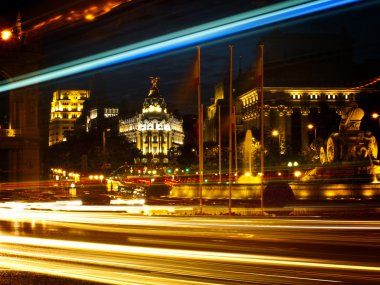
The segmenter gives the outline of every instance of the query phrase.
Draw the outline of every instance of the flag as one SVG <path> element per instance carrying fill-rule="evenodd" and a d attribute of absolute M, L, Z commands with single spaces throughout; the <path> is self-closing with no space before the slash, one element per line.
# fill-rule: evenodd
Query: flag
<path fill-rule="evenodd" d="M 200 79 L 198 69 L 198 65 L 199 66 L 197 57 L 194 56 L 185 66 L 185 68 L 182 73 L 181 79 L 180 79 L 175 92 L 176 96 L 175 100 L 177 105 L 184 106 L 188 106 L 187 111 L 192 112 L 197 112 L 197 100 L 195 99 L 197 95 L 197 90 L 200 83 Z"/>
<path fill-rule="evenodd" d="M 263 83 L 263 50 L 264 46 L 263 45 L 259 45 L 260 49 L 256 59 L 256 63 L 254 75 L 254 82 L 256 87 L 262 87 Z"/>

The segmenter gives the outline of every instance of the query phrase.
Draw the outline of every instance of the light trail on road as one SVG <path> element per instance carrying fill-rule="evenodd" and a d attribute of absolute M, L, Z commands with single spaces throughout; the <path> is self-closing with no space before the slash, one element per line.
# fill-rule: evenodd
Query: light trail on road
<path fill-rule="evenodd" d="M 290 284 L 322 284 L 331 283 L 376 284 L 380 282 L 380 268 L 378 264 L 378 258 L 374 253 L 380 249 L 380 222 L 368 220 L 338 220 L 286 218 L 189 217 L 179 216 L 129 216 L 123 213 L 31 211 L 12 211 L 3 208 L 0 212 L 0 267 L 20 271 L 25 271 L 110 284 Z"/>
<path fill-rule="evenodd" d="M 126 284 L 123 274 L 124 269 L 154 272 L 160 274 L 167 274 L 208 278 L 215 278 L 237 282 L 249 281 L 255 276 L 282 278 L 306 281 L 329 282 L 336 283 L 341 281 L 321 278 L 296 277 L 288 275 L 282 275 L 244 272 L 244 268 L 257 265 L 266 266 L 295 267 L 299 269 L 303 267 L 317 269 L 363 271 L 367 273 L 380 271 L 379 267 L 348 264 L 324 263 L 320 260 L 306 259 L 297 261 L 292 259 L 282 257 L 259 255 L 187 250 L 159 249 L 153 248 L 67 241 L 46 239 L 26 238 L 19 238 L 12 236 L 2 236 L 0 240 L 2 246 L 0 253 L 7 255 L 5 259 L 1 259 L 0 265 L 9 268 L 45 273 L 112 284 Z M 170 282 L 168 284 L 173 284 L 169 277 L 159 281 L 153 276 L 145 276 L 140 273 L 130 274 L 139 280 L 132 284 L 146 284 L 147 279 L 153 279 L 151 284 L 164 284 L 160 282 Z M 209 268 L 219 268 L 219 270 L 194 270 L 194 264 L 199 263 L 203 265 L 205 261 Z M 221 270 L 221 265 L 233 263 L 237 271 Z M 24 263 L 32 258 L 38 261 Z M 28 246 L 28 248 L 22 247 L 15 250 L 15 246 Z M 6 248 L 7 244 L 12 244 L 11 250 Z M 212 282 L 201 282 L 201 284 L 216 284 Z M 92 266 L 104 268 L 94 270 Z M 239 271 L 238 264 L 244 265 Z M 160 263 L 166 259 L 165 265 Z M 43 248 L 48 248 L 48 251 L 43 251 Z M 193 282 L 187 281 L 191 284 L 198 284 Z M 190 258 L 191 264 L 187 263 Z"/>
<path fill-rule="evenodd" d="M 369 266 L 348 264 L 342 264 L 324 263 L 320 261 L 299 261 L 273 256 L 254 255 L 244 254 L 239 254 L 220 252 L 213 252 L 189 250 L 168 249 L 148 247 L 125 246 L 117 245 L 93 243 L 70 241 L 46 239 L 8 236 L 0 236 L 0 243 L 23 245 L 52 248 L 60 248 L 74 250 L 84 250 L 102 252 L 110 252 L 124 254 L 140 255 L 165 258 L 181 258 L 214 261 L 227 262 L 252 263 L 256 263 L 277 265 L 298 266 L 320 268 L 360 270 L 380 272 L 380 267 Z M 57 258 L 62 260 L 63 257 Z"/>

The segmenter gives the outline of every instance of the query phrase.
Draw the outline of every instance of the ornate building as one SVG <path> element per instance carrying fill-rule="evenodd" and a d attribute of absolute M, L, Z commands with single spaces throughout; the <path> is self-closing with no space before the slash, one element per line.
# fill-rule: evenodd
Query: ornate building
<path fill-rule="evenodd" d="M 126 136 L 130 142 L 135 143 L 137 148 L 145 155 L 150 154 L 156 155 L 161 154 L 167 155 L 170 149 L 183 145 L 184 139 L 183 124 L 183 120 L 167 112 L 166 104 L 164 98 L 161 96 L 157 87 L 158 77 L 151 78 L 152 86 L 147 97 L 145 99 L 143 105 L 142 112 L 134 116 L 120 121 L 119 124 L 119 133 Z"/>
<path fill-rule="evenodd" d="M 74 130 L 76 120 L 81 116 L 84 102 L 90 97 L 90 92 L 87 90 L 58 90 L 53 93 L 53 99 L 51 104 L 51 108 L 49 128 L 49 147 L 57 143 L 65 141 L 67 137 L 68 133 L 73 132 Z"/>
<path fill-rule="evenodd" d="M 310 147 L 313 141 L 326 139 L 330 134 L 337 131 L 340 115 L 345 108 L 354 106 L 361 97 L 373 93 L 379 93 L 378 89 L 367 87 L 357 87 L 357 79 L 352 58 L 352 44 L 350 36 L 343 30 L 339 33 L 329 34 L 289 34 L 276 30 L 263 37 L 260 42 L 265 46 L 264 61 L 264 128 L 266 144 L 282 156 L 299 156 Z M 237 133 L 251 130 L 256 138 L 260 138 L 260 112 L 259 91 L 253 70 L 247 72 L 239 75 L 233 82 L 233 98 L 236 111 L 235 115 Z M 221 84 L 215 90 L 215 100 L 208 108 L 205 132 L 205 138 L 216 143 L 218 122 L 217 106 L 221 106 L 221 130 L 223 138 L 223 122 L 228 119 L 223 110 L 223 106 L 228 105 L 228 93 L 229 86 Z"/>
<path fill-rule="evenodd" d="M 310 145 L 311 141 L 317 137 L 326 137 L 329 127 L 322 124 L 323 119 L 330 115 L 339 116 L 345 107 L 354 105 L 356 101 L 356 96 L 365 90 L 348 88 L 311 88 L 289 87 L 264 87 L 264 129 L 268 131 L 277 130 L 278 134 L 279 148 L 280 154 L 286 154 L 293 149 L 292 151 L 305 149 Z M 252 89 L 238 97 L 241 108 L 241 116 L 244 129 L 260 129 L 260 110 L 258 98 L 258 89 Z M 332 120 L 330 122 L 330 127 L 338 127 Z M 296 147 L 296 141 L 301 143 Z"/>

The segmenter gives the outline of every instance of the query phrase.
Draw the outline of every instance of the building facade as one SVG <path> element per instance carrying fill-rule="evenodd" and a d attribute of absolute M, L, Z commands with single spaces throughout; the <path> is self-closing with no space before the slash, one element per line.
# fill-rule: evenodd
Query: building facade
<path fill-rule="evenodd" d="M 88 132 L 91 130 L 101 130 L 110 128 L 114 128 L 114 126 L 117 126 L 117 122 L 116 124 L 113 119 L 117 119 L 119 115 L 119 110 L 117 107 L 113 107 L 109 106 L 110 107 L 103 107 L 105 108 L 97 107 L 91 108 L 86 118 L 86 131 Z"/>
<path fill-rule="evenodd" d="M 41 160 L 40 156 L 41 140 L 40 127 L 39 123 L 40 107 L 39 102 L 41 94 L 37 84 L 36 85 L 16 89 L 1 93 L 0 100 L 0 182 L 8 182 L 37 181 L 41 175 Z M 0 46 L 0 81 L 5 84 L 14 82 L 15 77 L 40 70 L 40 61 L 42 54 L 38 47 L 29 42 L 26 45 L 24 34 L 21 28 L 21 19 L 18 17 L 13 29 L 10 33 L 10 39 L 1 41 Z"/>
<path fill-rule="evenodd" d="M 183 123 L 182 119 L 172 114 L 168 113 L 164 98 L 161 96 L 157 87 L 158 78 L 151 78 L 152 86 L 147 97 L 144 100 L 142 111 L 134 116 L 126 119 L 121 119 L 119 123 L 119 133 L 126 136 L 129 141 L 135 143 L 137 148 L 141 151 L 143 155 L 150 154 L 155 155 L 159 154 L 168 155 L 170 149 L 183 145 L 184 141 Z"/>
<path fill-rule="evenodd" d="M 75 123 L 77 119 L 81 116 L 83 109 L 83 104 L 90 96 L 89 90 L 58 90 L 53 93 L 53 99 L 51 103 L 51 109 L 49 127 L 49 146 L 65 141 L 67 139 L 68 133 L 74 131 Z"/>
<path fill-rule="evenodd" d="M 371 87 L 358 87 L 355 70 L 352 59 L 352 39 L 345 31 L 329 34 L 312 34 L 286 33 L 276 30 L 263 37 L 260 42 L 265 48 L 263 63 L 264 83 L 263 93 L 264 101 L 264 127 L 266 146 L 272 147 L 276 154 L 284 156 L 297 157 L 301 156 L 317 139 L 324 140 L 332 133 L 337 131 L 343 108 L 355 106 L 363 95 L 379 92 Z M 260 91 L 253 68 L 233 80 L 233 103 L 236 109 L 234 125 L 243 138 L 245 132 L 250 130 L 256 139 L 260 138 L 260 108 L 259 95 Z M 228 120 L 227 116 L 228 112 L 223 111 L 223 106 L 228 106 L 228 94 L 229 86 L 221 84 L 215 91 L 215 100 L 208 108 L 205 132 L 205 138 L 216 143 L 218 135 L 218 116 L 217 107 L 221 107 L 221 132 L 223 137 L 223 121 Z"/>
<path fill-rule="evenodd" d="M 270 137 L 275 129 L 279 147 L 279 154 L 284 155 L 290 152 L 298 152 L 309 147 L 313 140 L 319 137 L 324 138 L 338 126 L 332 120 L 328 120 L 329 115 L 338 118 L 346 107 L 355 105 L 358 94 L 365 91 L 361 89 L 343 88 L 313 88 L 291 87 L 264 87 L 264 128 L 267 132 L 267 136 Z M 260 106 L 258 89 L 252 89 L 238 97 L 241 108 L 241 118 L 244 129 L 260 129 Z"/>

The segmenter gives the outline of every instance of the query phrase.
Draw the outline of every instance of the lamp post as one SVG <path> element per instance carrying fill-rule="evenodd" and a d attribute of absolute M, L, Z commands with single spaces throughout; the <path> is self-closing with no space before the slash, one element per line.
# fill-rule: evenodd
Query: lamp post
<path fill-rule="evenodd" d="M 309 130 L 313 130 L 314 128 L 314 140 L 316 140 L 317 136 L 317 130 L 316 126 L 315 126 L 312 124 L 308 124 L 307 127 Z"/>
<path fill-rule="evenodd" d="M 102 133 L 102 140 L 103 152 L 105 155 L 106 151 L 106 132 L 108 132 L 111 130 L 109 129 L 104 129 Z"/>
<path fill-rule="evenodd" d="M 372 113 L 371 117 L 376 120 L 378 120 L 379 124 L 379 129 L 380 127 L 380 117 L 379 113 L 374 112 L 376 113 Z"/>
<path fill-rule="evenodd" d="M 279 150 L 279 154 L 281 154 L 281 141 L 280 132 L 277 130 L 273 130 L 272 132 L 272 136 L 274 137 L 278 137 L 278 144 Z"/>

